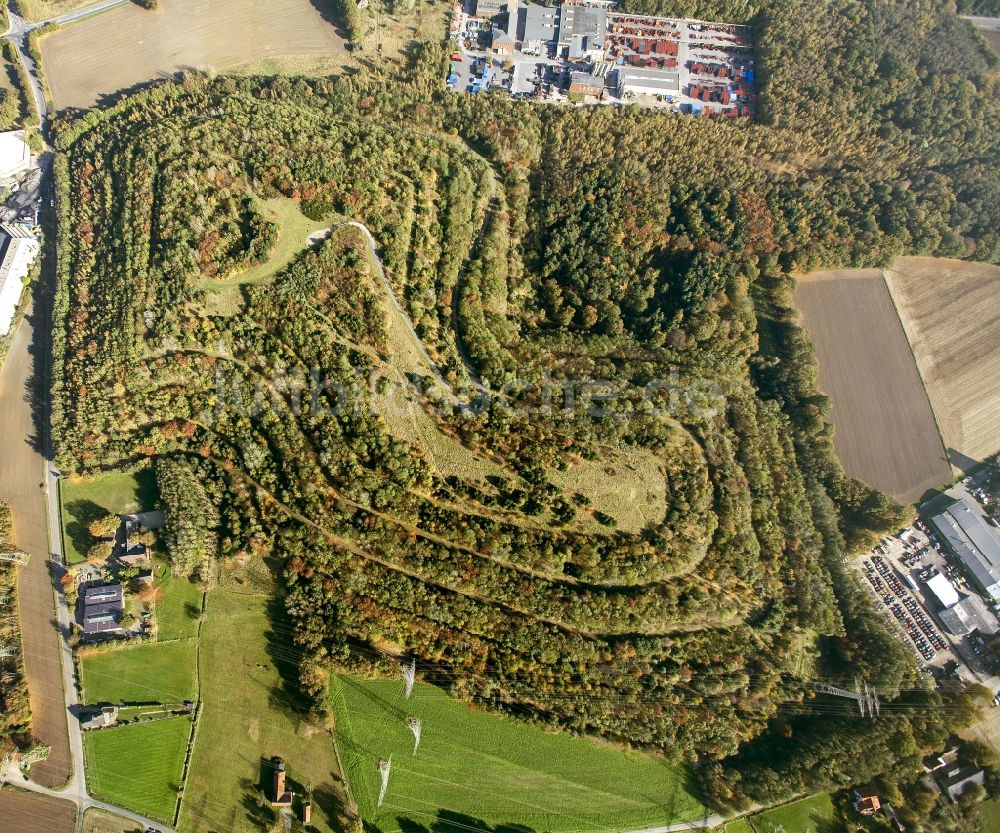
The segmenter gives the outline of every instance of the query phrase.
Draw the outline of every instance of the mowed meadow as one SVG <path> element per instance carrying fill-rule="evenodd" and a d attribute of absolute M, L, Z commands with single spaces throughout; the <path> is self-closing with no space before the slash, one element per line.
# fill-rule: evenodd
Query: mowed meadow
<path fill-rule="evenodd" d="M 927 491 L 951 479 L 951 471 L 931 406 L 905 333 L 881 271 L 873 269 L 814 272 L 799 279 L 794 299 L 816 348 L 820 389 L 831 399 L 835 449 L 848 473 L 904 502 L 915 502 Z"/>
<path fill-rule="evenodd" d="M 266 3 L 251 3 L 241 0 L 160 0 L 158 11 L 150 12 L 130 3 L 72 25 L 41 38 L 41 47 L 45 74 L 56 109 L 93 106 L 104 96 L 186 69 L 230 70 L 241 65 L 265 73 L 286 70 L 332 71 L 347 54 L 344 43 L 324 12 L 325 4 L 311 0 L 270 0 Z"/>
<path fill-rule="evenodd" d="M 610 745 L 544 729 L 474 709 L 448 697 L 444 691 L 430 684 L 417 684 L 410 699 L 405 699 L 402 680 L 369 680 L 345 674 L 333 680 L 331 698 L 336 717 L 338 744 L 352 798 L 358 805 L 362 818 L 382 833 L 505 829 L 550 832 L 646 828 L 701 819 L 707 811 L 699 800 L 690 769 L 655 756 L 621 750 Z M 382 807 L 377 807 L 380 787 L 379 759 L 393 757 L 388 787 Z M 422 720 L 420 745 L 414 755 L 414 737 L 406 722 L 410 716 Z"/>

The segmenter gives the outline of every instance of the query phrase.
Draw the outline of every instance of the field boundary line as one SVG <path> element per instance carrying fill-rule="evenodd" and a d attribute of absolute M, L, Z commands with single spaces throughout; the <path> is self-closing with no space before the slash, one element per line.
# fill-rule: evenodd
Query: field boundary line
<path fill-rule="evenodd" d="M 202 592 L 202 614 L 199 620 L 196 641 L 195 672 L 195 693 L 196 697 L 195 710 L 192 716 L 192 723 L 176 801 L 174 813 L 171 824 L 176 828 L 179 823 L 187 780 L 196 742 L 202 707 L 202 694 L 200 676 L 201 648 L 201 638 L 202 630 L 207 613 L 207 604 L 208 592 Z"/>
<path fill-rule="evenodd" d="M 891 266 L 880 270 L 881 278 L 885 285 L 893 306 L 894 311 L 905 336 L 923 391 L 928 403 L 941 444 L 945 451 L 947 462 L 952 474 L 956 476 L 956 468 L 950 459 L 949 448 L 941 428 L 941 422 L 925 376 L 914 347 L 914 338 L 907 326 L 905 319 L 900 310 L 900 303 L 893 291 L 892 284 L 886 273 L 892 270 Z"/>

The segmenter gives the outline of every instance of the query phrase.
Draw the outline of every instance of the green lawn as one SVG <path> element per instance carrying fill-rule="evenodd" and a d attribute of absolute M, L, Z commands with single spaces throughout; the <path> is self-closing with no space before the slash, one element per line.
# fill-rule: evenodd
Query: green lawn
<path fill-rule="evenodd" d="M 191 640 L 165 643 L 154 643 L 87 655 L 80 661 L 81 679 L 84 692 L 84 702 L 92 704 L 105 702 L 118 703 L 153 702 L 173 704 L 196 699 L 196 643 Z"/>
<path fill-rule="evenodd" d="M 300 785 L 311 784 L 314 798 L 313 829 L 326 833 L 343 830 L 336 820 L 343 801 L 332 734 L 307 723 L 293 705 L 298 682 L 297 651 L 289 640 L 290 626 L 283 614 L 283 604 L 264 597 L 233 593 L 220 588 L 209 591 L 201 636 L 201 676 L 203 704 L 181 811 L 180 829 L 187 833 L 257 833 L 268 824 L 271 811 L 257 808 L 258 784 L 273 777 L 266 763 L 274 755 L 285 759 L 290 778 Z"/>
<path fill-rule="evenodd" d="M 176 804 L 191 727 L 191 717 L 183 717 L 107 729 L 85 733 L 84 738 L 86 756 L 88 788 L 93 794 L 110 802 L 154 818 L 172 822 Z"/>
<path fill-rule="evenodd" d="M 846 833 L 840 825 L 836 823 L 833 803 L 830 795 L 824 794 L 808 798 L 753 816 L 753 823 L 758 833 Z"/>
<path fill-rule="evenodd" d="M 76 479 L 70 478 L 60 481 L 62 507 L 63 543 L 66 563 L 70 565 L 85 561 L 87 552 L 93 541 L 88 529 L 91 522 L 108 514 L 119 514 L 149 511 L 155 508 L 157 497 L 154 472 L 147 469 L 134 474 L 119 472 L 111 472 L 92 479 Z"/>
<path fill-rule="evenodd" d="M 196 637 L 201 613 L 203 593 L 197 585 L 186 579 L 172 576 L 166 562 L 157 562 L 154 573 L 158 592 L 155 610 L 158 641 L 166 641 Z"/>
<path fill-rule="evenodd" d="M 706 811 L 697 796 L 691 772 L 682 765 L 565 734 L 548 732 L 510 719 L 472 710 L 431 685 L 417 685 L 410 701 L 404 700 L 402 681 L 370 681 L 346 675 L 335 678 L 332 694 L 337 721 L 339 746 L 353 796 L 365 820 L 383 833 L 422 830 L 485 830 L 513 825 L 551 833 L 638 829 L 700 818 Z M 388 793 L 381 809 L 376 808 L 379 785 L 378 760 L 393 756 Z M 413 737 L 405 722 L 409 715 L 423 719 L 423 733 L 418 755 L 412 756 Z"/>
<path fill-rule="evenodd" d="M 746 818 L 741 818 L 735 821 L 727 823 L 724 827 L 724 833 L 753 833 L 752 829 L 749 824 Z"/>
<path fill-rule="evenodd" d="M 293 199 L 282 197 L 274 197 L 260 201 L 262 217 L 278 225 L 278 237 L 271 258 L 226 280 L 204 279 L 201 285 L 207 289 L 260 282 L 269 279 L 286 266 L 301 252 L 307 248 L 309 234 L 330 227 L 331 221 L 318 221 L 308 218 L 300 211 L 299 204 Z"/>
<path fill-rule="evenodd" d="M 994 831 L 1000 830 L 1000 798 L 985 801 L 982 807 L 983 817 L 986 823 L 986 829 Z"/>

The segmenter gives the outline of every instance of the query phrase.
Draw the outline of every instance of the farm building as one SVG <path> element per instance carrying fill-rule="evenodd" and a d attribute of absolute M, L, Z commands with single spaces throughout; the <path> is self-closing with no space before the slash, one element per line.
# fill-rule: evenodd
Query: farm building
<path fill-rule="evenodd" d="M 628 95 L 677 95 L 680 91 L 680 77 L 679 72 L 670 70 L 646 69 L 629 67 L 621 67 L 618 71 L 617 85 L 619 98 Z"/>
<path fill-rule="evenodd" d="M 931 522 L 941 535 L 948 548 L 961 560 L 983 592 L 993 598 L 1000 598 L 1000 538 L 979 513 L 965 500 L 960 500 L 932 518 Z"/>
<path fill-rule="evenodd" d="M 31 232 L 24 226 L 17 224 L 0 225 L 2 240 L 0 244 L 0 336 L 8 335 L 24 286 L 24 279 L 28 274 L 30 266 L 40 252 L 40 244 Z"/>
<path fill-rule="evenodd" d="M 25 135 L 23 130 L 0 132 L 0 181 L 12 179 L 25 171 L 29 167 L 31 158 L 31 151 L 25 140 Z"/>
<path fill-rule="evenodd" d="M 124 599 L 122 586 L 118 584 L 85 588 L 81 593 L 82 623 L 84 634 L 91 635 L 105 633 L 119 629 L 124 607 Z"/>
<path fill-rule="evenodd" d="M 525 53 L 540 55 L 547 52 L 550 45 L 556 42 L 558 33 L 558 10 L 553 7 L 547 7 L 534 4 L 529 4 L 526 9 L 521 51 Z"/>

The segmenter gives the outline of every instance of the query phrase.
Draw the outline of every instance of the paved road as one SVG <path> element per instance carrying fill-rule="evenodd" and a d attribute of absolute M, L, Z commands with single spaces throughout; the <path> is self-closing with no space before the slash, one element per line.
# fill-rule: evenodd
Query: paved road
<path fill-rule="evenodd" d="M 963 16 L 977 27 L 985 29 L 992 29 L 1000 31 L 1000 18 L 994 17 L 970 16 Z"/>
<path fill-rule="evenodd" d="M 12 8 L 8 9 L 9 26 L 7 32 L 0 36 L 20 39 L 32 31 L 53 22 L 61 26 L 70 24 L 104 12 L 125 4 L 132 2 L 132 0 L 100 0 L 100 1 L 68 13 L 40 21 L 30 21 L 22 17 Z"/>

